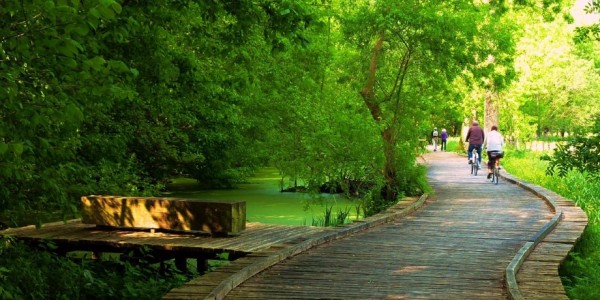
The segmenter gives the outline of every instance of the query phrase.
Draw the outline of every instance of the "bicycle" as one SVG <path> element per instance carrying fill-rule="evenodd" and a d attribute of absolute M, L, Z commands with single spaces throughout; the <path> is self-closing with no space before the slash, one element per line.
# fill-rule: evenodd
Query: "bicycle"
<path fill-rule="evenodd" d="M 475 176 L 477 176 L 478 171 L 480 167 L 479 161 L 479 157 L 477 152 L 475 148 L 472 153 L 471 173 L 472 174 Z"/>
<path fill-rule="evenodd" d="M 493 151 L 489 153 L 489 158 L 492 163 L 492 170 L 491 174 L 490 181 L 495 184 L 498 184 L 500 175 L 500 172 L 499 159 L 503 157 L 503 152 L 499 151 Z"/>

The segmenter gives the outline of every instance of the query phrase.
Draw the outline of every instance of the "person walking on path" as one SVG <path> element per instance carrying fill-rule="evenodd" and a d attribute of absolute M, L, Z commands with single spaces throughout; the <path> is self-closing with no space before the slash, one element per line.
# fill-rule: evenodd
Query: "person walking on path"
<path fill-rule="evenodd" d="M 447 142 L 448 134 L 446 130 L 447 129 L 442 129 L 441 138 L 441 151 L 445 151 L 447 150 L 446 147 Z"/>
<path fill-rule="evenodd" d="M 504 144 L 504 139 L 502 135 L 498 131 L 498 127 L 494 125 L 491 127 L 491 131 L 487 134 L 484 143 L 484 149 L 486 147 L 489 160 L 487 164 L 488 169 L 488 173 L 487 178 L 490 179 L 491 175 L 493 164 L 502 157 L 503 157 L 502 152 L 502 148 Z"/>
<path fill-rule="evenodd" d="M 437 147 L 439 135 L 437 128 L 434 128 L 431 135 L 433 148 L 434 148 L 434 151 L 437 151 Z"/>
<path fill-rule="evenodd" d="M 472 125 L 469 129 L 465 141 L 469 143 L 468 150 L 468 163 L 471 164 L 473 163 L 472 158 L 473 154 L 473 150 L 476 150 L 478 155 L 478 166 L 482 165 L 481 164 L 482 156 L 482 146 L 484 142 L 485 138 L 485 134 L 483 130 L 479 125 L 478 121 L 473 121 Z"/>

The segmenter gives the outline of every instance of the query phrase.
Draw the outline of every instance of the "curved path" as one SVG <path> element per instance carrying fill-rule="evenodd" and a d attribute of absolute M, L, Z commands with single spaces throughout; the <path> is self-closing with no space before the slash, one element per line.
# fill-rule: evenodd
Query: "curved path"
<path fill-rule="evenodd" d="M 451 153 L 436 152 L 426 155 L 426 160 L 429 165 L 428 176 L 435 193 L 428 198 L 426 206 L 411 215 L 330 243 L 315 247 L 275 265 L 246 281 L 227 294 L 227 298 L 236 299 L 414 299 L 504 299 L 508 297 L 504 283 L 504 274 L 507 266 L 525 242 L 549 221 L 554 214 L 546 203 L 531 193 L 505 181 L 495 186 L 486 180 L 484 175 L 472 176 L 466 159 Z"/>
<path fill-rule="evenodd" d="M 559 267 L 581 235 L 587 224 L 586 214 L 572 202 L 540 187 L 520 180 L 508 174 L 503 174 L 504 180 L 498 185 L 492 185 L 482 176 L 472 177 L 466 159 L 455 154 L 438 152 L 425 155 L 425 160 L 428 165 L 428 177 L 435 193 L 429 197 L 406 198 L 384 212 L 354 223 L 286 241 L 243 257 L 170 291 L 163 299 L 390 299 L 567 299 L 558 272 Z"/>

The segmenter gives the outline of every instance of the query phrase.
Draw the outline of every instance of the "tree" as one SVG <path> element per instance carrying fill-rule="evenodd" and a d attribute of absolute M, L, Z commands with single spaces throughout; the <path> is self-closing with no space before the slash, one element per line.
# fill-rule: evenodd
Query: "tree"
<path fill-rule="evenodd" d="M 526 13 L 522 16 L 523 20 L 523 34 L 518 44 L 518 54 L 515 63 L 519 78 L 504 96 L 512 103 L 513 110 L 509 110 L 503 117 L 504 122 L 508 124 L 515 124 L 511 127 L 522 137 L 527 137 L 527 132 L 534 133 L 538 137 L 548 133 L 559 133 L 572 132 L 577 128 L 589 122 L 588 117 L 593 115 L 598 103 L 597 86 L 599 79 L 593 61 L 581 55 L 572 41 L 572 31 L 564 20 L 557 19 L 551 22 L 537 22 L 529 24 L 533 15 Z"/>
<path fill-rule="evenodd" d="M 52 1 L 4 1 L 0 9 L 0 62 L 0 95 L 2 99 L 0 116 L 0 208 L 42 206 L 76 208 L 69 199 L 72 192 L 80 187 L 81 166 L 77 164 L 81 133 L 80 129 L 86 118 L 90 118 L 85 109 L 96 105 L 95 100 L 102 97 L 108 102 L 127 97 L 130 91 L 127 87 L 135 73 L 120 61 L 104 59 L 100 54 L 102 46 L 97 37 L 107 33 L 105 24 L 111 24 L 122 7 L 115 1 L 74 1 L 56 4 Z"/>
<path fill-rule="evenodd" d="M 435 101 L 452 91 L 452 80 L 470 69 L 475 79 L 490 75 L 496 65 L 485 63 L 492 50 L 502 53 L 507 50 L 502 43 L 491 42 L 499 35 L 506 34 L 502 26 L 500 31 L 482 30 L 488 22 L 485 17 L 490 11 L 490 5 L 475 5 L 459 1 L 418 1 L 361 1 L 356 2 L 344 2 L 341 23 L 349 43 L 359 51 L 356 56 L 363 59 L 369 57 L 366 64 L 362 64 L 364 84 L 359 92 L 374 121 L 380 126 L 385 158 L 383 173 L 386 184 L 385 198 L 392 199 L 400 189 L 398 171 L 413 165 L 414 156 L 410 150 L 416 147 L 420 132 L 411 128 L 422 126 L 431 127 L 423 116 L 432 113 Z M 495 34 L 488 38 L 484 37 L 483 32 Z M 497 65 L 511 61 L 507 59 Z"/>
<path fill-rule="evenodd" d="M 0 105 L 0 181 L 1 209 L 11 206 L 68 207 L 74 210 L 79 197 L 84 194 L 153 194 L 173 175 L 187 174 L 207 183 L 228 186 L 244 178 L 255 168 L 266 164 L 270 154 L 265 146 L 277 116 L 270 111 L 269 101 L 280 92 L 272 89 L 272 69 L 279 69 L 274 58 L 289 48 L 307 43 L 301 32 L 311 21 L 310 5 L 286 1 L 88 1 L 35 1 L 26 3 L 12 0 L 3 2 L 0 35 L 0 94 L 5 100 Z M 306 61 L 296 61 L 293 66 L 300 68 Z M 274 78 L 284 85 L 286 77 Z"/>

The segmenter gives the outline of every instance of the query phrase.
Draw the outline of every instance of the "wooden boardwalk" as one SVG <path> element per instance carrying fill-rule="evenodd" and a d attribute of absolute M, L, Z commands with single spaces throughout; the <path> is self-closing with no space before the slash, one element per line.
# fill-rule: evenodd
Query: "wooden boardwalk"
<path fill-rule="evenodd" d="M 494 186 L 482 176 L 472 176 L 465 158 L 452 153 L 436 152 L 424 156 L 428 166 L 428 178 L 434 190 L 432 195 L 405 199 L 385 212 L 358 222 L 335 228 L 322 228 L 306 226 L 285 226 L 249 223 L 245 231 L 235 237 L 219 238 L 202 235 L 103 229 L 77 221 L 49 224 L 37 229 L 31 226 L 0 231 L 0 235 L 8 235 L 34 241 L 51 240 L 65 250 L 122 251 L 143 246 L 164 253 L 165 257 L 206 259 L 227 251 L 236 260 L 169 292 L 163 299 L 503 299 L 568 299 L 558 275 L 558 268 L 587 225 L 586 215 L 571 202 L 541 188 L 521 181 L 507 174 L 500 184 Z"/>
<path fill-rule="evenodd" d="M 581 234 L 586 224 L 585 214 L 567 201 L 552 202 L 513 183 L 516 179 L 504 180 L 498 185 L 493 185 L 486 180 L 484 175 L 472 176 L 465 158 L 449 153 L 436 152 L 425 156 L 429 166 L 428 176 L 435 191 L 427 200 L 425 207 L 409 215 L 403 214 L 388 219 L 380 225 L 360 231 L 353 231 L 333 240 L 310 243 L 299 248 L 292 245 L 260 252 L 242 259 L 221 270 L 204 276 L 170 292 L 164 299 L 421 299 L 567 299 L 558 274 L 558 266 Z M 512 266 L 516 278 L 513 283 L 506 282 L 508 266 Z M 556 225 L 556 229 L 546 235 Z"/>

